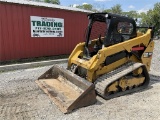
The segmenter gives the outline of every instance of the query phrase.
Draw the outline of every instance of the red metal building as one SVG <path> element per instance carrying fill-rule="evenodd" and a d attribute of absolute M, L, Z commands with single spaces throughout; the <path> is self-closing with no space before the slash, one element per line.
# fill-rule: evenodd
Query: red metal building
<path fill-rule="evenodd" d="M 58 5 L 49 4 L 37 2 L 13 0 L 1 0 L 0 3 L 0 61 L 17 60 L 17 59 L 30 58 L 45 56 L 59 55 L 64 54 L 70 54 L 73 49 L 77 43 L 84 41 L 84 34 L 86 27 L 88 23 L 87 14 L 91 12 L 88 11 L 75 8 L 66 7 Z M 31 37 L 31 25 L 30 16 L 50 17 L 53 18 L 60 18 L 64 19 L 64 37 Z"/>

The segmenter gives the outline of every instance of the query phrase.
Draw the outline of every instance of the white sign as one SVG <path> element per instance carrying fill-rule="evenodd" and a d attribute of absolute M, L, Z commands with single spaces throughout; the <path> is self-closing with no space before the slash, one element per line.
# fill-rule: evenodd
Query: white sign
<path fill-rule="evenodd" d="M 31 29 L 31 37 L 64 37 L 64 19 L 58 18 L 43 17 L 31 16 L 30 15 Z"/>

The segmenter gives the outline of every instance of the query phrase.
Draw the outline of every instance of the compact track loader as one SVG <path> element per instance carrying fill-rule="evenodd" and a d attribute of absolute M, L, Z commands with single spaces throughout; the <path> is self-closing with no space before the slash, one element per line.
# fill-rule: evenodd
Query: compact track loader
<path fill-rule="evenodd" d="M 105 99 L 109 99 L 120 96 L 140 90 L 147 87 L 149 83 L 150 78 L 148 72 L 150 68 L 152 55 L 154 46 L 153 37 L 154 32 L 153 27 L 142 27 L 148 30 L 145 34 L 138 32 L 139 27 L 136 26 L 134 19 L 123 16 L 118 15 L 109 13 L 94 13 L 88 15 L 89 23 L 86 34 L 85 42 L 77 44 L 77 45 L 69 56 L 67 69 L 56 64 L 36 80 L 36 83 L 42 88 L 45 93 L 47 93 L 54 102 L 60 109 L 62 112 L 66 113 L 70 112 L 75 109 L 93 104 L 96 102 L 96 95 L 98 95 Z"/>

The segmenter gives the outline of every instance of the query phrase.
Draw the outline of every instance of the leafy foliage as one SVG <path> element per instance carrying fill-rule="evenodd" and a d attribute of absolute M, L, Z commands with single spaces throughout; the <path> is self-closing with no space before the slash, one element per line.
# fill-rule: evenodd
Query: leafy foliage
<path fill-rule="evenodd" d="M 44 0 L 44 2 L 49 3 L 56 4 L 60 5 L 60 1 L 58 0 Z"/>
<path fill-rule="evenodd" d="M 111 7 L 111 12 L 117 14 L 122 14 L 122 9 L 120 4 L 116 4 L 115 6 Z"/>
<path fill-rule="evenodd" d="M 145 13 L 144 12 L 140 13 L 136 12 L 138 11 L 132 11 L 134 10 L 130 11 L 124 12 L 122 9 L 120 4 L 117 4 L 110 8 L 111 9 L 106 9 L 101 12 L 106 12 L 111 13 L 118 14 L 130 17 L 135 19 L 139 19 L 141 21 L 138 21 L 140 26 L 154 26 L 155 28 L 155 33 L 156 35 L 160 35 L 160 2 L 156 2 L 158 3 L 154 4 L 154 8 L 152 9 L 151 9 Z M 96 10 L 93 6 L 89 4 L 88 6 L 84 6 L 84 5 L 77 7 L 79 8 L 89 10 L 91 10 L 95 12 L 98 12 L 98 10 Z M 89 7 L 90 6 L 92 7 Z"/>
<path fill-rule="evenodd" d="M 154 26 L 155 28 L 155 33 L 156 35 L 160 35 L 160 2 L 156 2 L 158 3 L 154 4 L 154 8 L 152 9 L 151 9 L 145 13 L 144 12 L 140 13 L 139 13 L 136 11 L 126 11 L 128 12 L 123 11 L 120 4 L 117 4 L 112 7 L 109 9 L 104 9 L 103 11 L 99 11 L 101 10 L 94 8 L 96 7 L 91 4 L 86 4 L 74 6 L 77 8 L 88 10 L 95 12 L 106 12 L 111 13 L 118 14 L 126 16 L 133 18 L 140 19 L 139 24 L 141 26 Z M 44 2 L 48 3 L 57 4 L 59 5 L 60 4 L 60 0 L 44 0 Z M 73 7 L 73 5 L 70 5 L 70 7 Z M 35 1 L 39 1 L 41 0 L 37 0 Z"/>
<path fill-rule="evenodd" d="M 120 4 L 117 4 L 112 7 L 110 8 L 112 9 L 106 9 L 102 11 L 105 12 L 117 14 L 122 14 L 122 9 Z"/>
<path fill-rule="evenodd" d="M 134 18 L 138 18 L 139 17 L 139 13 L 138 15 L 137 11 L 135 11 L 131 10 L 133 11 L 123 12 L 122 14 L 128 17 Z"/>
<path fill-rule="evenodd" d="M 88 10 L 93 10 L 93 6 L 90 4 L 82 4 L 84 5 L 79 5 L 75 7 L 78 8 Z"/>
<path fill-rule="evenodd" d="M 146 13 L 141 13 L 140 16 L 142 18 L 141 22 L 141 26 L 154 26 L 155 28 L 155 33 L 156 35 L 160 35 L 160 2 L 159 2 L 155 4 L 153 9 L 151 9 Z"/>

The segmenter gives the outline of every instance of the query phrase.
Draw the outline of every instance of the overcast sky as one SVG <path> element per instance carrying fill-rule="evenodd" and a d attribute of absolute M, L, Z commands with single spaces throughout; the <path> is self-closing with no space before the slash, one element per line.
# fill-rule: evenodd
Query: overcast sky
<path fill-rule="evenodd" d="M 62 5 L 67 6 L 71 5 L 76 4 L 82 5 L 83 3 L 87 3 L 91 4 L 97 8 L 100 9 L 108 9 L 117 4 L 121 4 L 121 6 L 124 12 L 125 11 L 135 10 L 139 12 L 144 12 L 148 10 L 149 9 L 153 8 L 153 7 L 156 2 L 160 2 L 160 0 L 60 0 L 61 4 Z"/>

